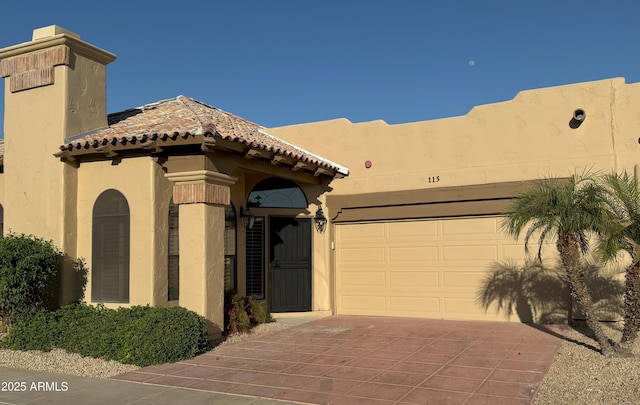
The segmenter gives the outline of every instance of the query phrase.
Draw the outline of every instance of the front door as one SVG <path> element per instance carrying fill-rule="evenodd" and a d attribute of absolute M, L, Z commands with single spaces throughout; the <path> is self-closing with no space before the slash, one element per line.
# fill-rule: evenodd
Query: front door
<path fill-rule="evenodd" d="M 270 217 L 270 303 L 272 312 L 296 312 L 311 311 L 311 220 L 307 218 L 279 217 Z"/>

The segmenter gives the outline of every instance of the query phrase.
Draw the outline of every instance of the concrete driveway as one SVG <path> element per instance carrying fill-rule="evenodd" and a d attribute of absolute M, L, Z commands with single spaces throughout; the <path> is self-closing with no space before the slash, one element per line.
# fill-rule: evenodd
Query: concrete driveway
<path fill-rule="evenodd" d="M 193 359 L 176 363 L 149 367 L 115 377 L 119 380 L 213 392 L 314 404 L 529 404 L 534 397 L 561 344 L 560 339 L 526 324 L 355 316 L 333 316 L 313 321 L 271 334 L 253 337 L 234 344 L 225 345 Z"/>

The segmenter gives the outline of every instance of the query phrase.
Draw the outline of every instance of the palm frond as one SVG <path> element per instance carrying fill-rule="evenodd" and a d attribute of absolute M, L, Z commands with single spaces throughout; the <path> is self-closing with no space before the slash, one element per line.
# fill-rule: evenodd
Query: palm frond
<path fill-rule="evenodd" d="M 598 249 L 604 259 L 609 260 L 615 260 L 619 251 L 624 250 L 629 254 L 634 262 L 640 261 L 640 252 L 636 247 L 640 242 L 640 187 L 635 177 L 626 171 L 622 173 L 611 172 L 603 176 L 600 184 L 608 210 L 613 217 L 609 222 L 603 221 L 607 226 L 602 228 L 599 233 L 600 241 Z"/>
<path fill-rule="evenodd" d="M 603 208 L 605 205 L 602 192 L 593 174 L 587 172 L 571 175 L 568 179 L 548 178 L 540 179 L 533 184 L 531 188 L 520 195 L 514 201 L 502 224 L 502 229 L 507 233 L 517 239 L 526 228 L 524 237 L 525 251 L 529 254 L 529 243 L 535 233 L 540 232 L 538 240 L 538 258 L 541 258 L 542 250 L 547 238 L 565 232 L 570 232 L 576 235 L 580 243 L 581 252 L 586 253 L 589 247 L 587 235 L 590 232 L 599 232 L 602 224 L 608 217 Z"/>
<path fill-rule="evenodd" d="M 586 254 L 589 250 L 589 238 L 588 238 L 586 233 L 582 231 L 579 231 L 575 233 L 578 237 L 579 244 L 580 250 L 583 255 Z"/>

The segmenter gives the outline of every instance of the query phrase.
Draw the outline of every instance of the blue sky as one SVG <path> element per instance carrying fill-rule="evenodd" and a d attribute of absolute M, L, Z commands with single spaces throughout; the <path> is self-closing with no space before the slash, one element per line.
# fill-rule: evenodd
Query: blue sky
<path fill-rule="evenodd" d="M 22 2 L 14 1 L 3 4 L 0 26 L 0 48 L 31 40 L 32 29 L 56 24 L 80 34 L 84 40 L 116 54 L 118 59 L 108 67 L 107 82 L 108 112 L 113 112 L 181 95 L 189 96 L 269 127 L 345 117 L 354 122 L 382 119 L 391 124 L 463 115 L 476 105 L 510 100 L 521 90 L 622 76 L 630 83 L 640 81 L 639 23 L 640 3 L 633 1 L 507 1 L 349 0 L 301 1 L 286 0 L 232 1 L 118 1 L 100 2 L 69 0 L 63 2 L 34 0 Z"/>

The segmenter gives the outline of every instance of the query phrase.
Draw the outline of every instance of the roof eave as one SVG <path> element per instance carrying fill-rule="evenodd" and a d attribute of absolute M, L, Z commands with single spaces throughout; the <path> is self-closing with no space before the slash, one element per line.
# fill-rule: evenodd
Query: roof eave
<path fill-rule="evenodd" d="M 185 146 L 199 146 L 202 153 L 206 153 L 218 150 L 236 154 L 247 159 L 257 159 L 268 162 L 273 165 L 282 166 L 294 171 L 303 172 L 316 176 L 326 176 L 332 178 L 341 178 L 348 175 L 348 169 L 338 165 L 333 166 L 324 161 L 311 162 L 306 159 L 294 157 L 278 151 L 270 150 L 260 145 L 252 145 L 240 139 L 233 141 L 215 137 L 211 133 L 196 135 L 186 134 L 160 135 L 156 134 L 100 141 L 95 140 L 92 144 L 79 142 L 62 145 L 59 151 L 53 154 L 64 161 L 85 161 L 109 159 L 120 157 L 136 155 L 156 155 L 163 154 L 167 155 L 178 154 L 174 152 L 176 147 Z"/>

